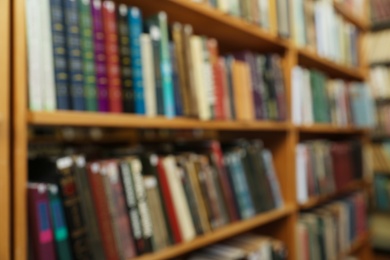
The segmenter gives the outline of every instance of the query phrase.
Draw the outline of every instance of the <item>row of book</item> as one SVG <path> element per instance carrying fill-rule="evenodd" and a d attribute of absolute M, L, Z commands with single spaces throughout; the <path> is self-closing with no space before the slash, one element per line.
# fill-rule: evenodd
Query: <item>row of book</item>
<path fill-rule="evenodd" d="M 187 260 L 205 260 L 228 259 L 240 260 L 243 259 L 279 260 L 288 260 L 288 254 L 287 249 L 282 241 L 267 237 L 254 234 L 245 234 L 205 248 L 191 255 Z"/>
<path fill-rule="evenodd" d="M 362 127 L 371 127 L 375 125 L 375 106 L 368 86 L 363 83 L 349 82 L 337 79 L 330 79 L 324 74 L 318 71 L 305 69 L 297 66 L 292 71 L 292 109 L 293 120 L 295 124 L 331 123 L 335 125 L 342 126 L 352 125 Z"/>
<path fill-rule="evenodd" d="M 384 0 L 371 0 L 370 2 L 371 20 L 375 26 L 375 24 L 379 24 L 387 22 L 390 20 L 390 4 L 388 1 Z"/>
<path fill-rule="evenodd" d="M 339 63 L 355 67 L 359 65 L 357 44 L 359 33 L 356 27 L 352 24 L 344 20 L 344 18 L 335 11 L 333 1 L 327 0 L 308 1 L 302 0 L 296 0 L 292 6 L 293 39 L 297 46 L 306 47 L 314 51 L 319 55 Z"/>
<path fill-rule="evenodd" d="M 313 140 L 298 144 L 296 148 L 296 173 L 297 201 L 300 203 L 305 203 L 311 198 L 320 195 L 324 195 L 333 193 L 343 188 L 354 180 L 362 179 L 363 175 L 363 154 L 362 145 L 359 141 L 341 142 L 331 142 L 323 140 Z"/>
<path fill-rule="evenodd" d="M 388 141 L 383 141 L 379 143 L 373 143 L 370 145 L 372 160 L 372 168 L 374 172 L 382 172 L 387 173 L 385 172 L 390 172 L 390 142 Z"/>
<path fill-rule="evenodd" d="M 81 110 L 118 113 L 125 112 L 151 116 L 164 115 L 168 117 L 181 116 L 198 117 L 203 120 L 216 119 L 268 119 L 281 120 L 286 118 L 284 82 L 280 59 L 277 55 L 261 55 L 247 51 L 243 51 L 220 57 L 218 49 L 218 43 L 215 39 L 194 35 L 191 25 L 178 23 L 168 26 L 167 13 L 161 12 L 144 20 L 140 9 L 122 4 L 116 5 L 113 1 L 89 0 L 62 0 L 52 1 L 46 0 L 40 5 L 37 0 L 26 1 L 27 11 L 27 31 L 29 71 L 29 97 L 30 109 L 34 111 L 47 110 Z"/>
<path fill-rule="evenodd" d="M 272 1 L 266 0 L 192 0 L 200 3 L 205 3 L 225 13 L 242 19 L 258 26 L 264 29 L 269 30 L 271 29 L 270 22 L 270 13 L 275 11 L 275 16 L 277 20 L 277 31 L 279 36 L 287 38 L 290 37 L 290 30 L 291 32 L 289 21 L 290 14 L 289 11 L 291 5 L 289 1 L 283 0 Z"/>
<path fill-rule="evenodd" d="M 369 73 L 370 77 L 369 76 L 370 82 L 370 86 L 372 90 L 372 94 L 375 99 L 390 99 L 390 68 L 385 66 L 375 66 L 371 68 Z"/>
<path fill-rule="evenodd" d="M 390 30 L 382 30 L 384 31 L 373 32 L 369 33 L 366 38 L 364 47 L 365 53 L 365 57 L 368 63 L 370 64 L 381 63 L 385 63 L 390 61 L 390 54 L 386 51 L 385 50 L 387 49 L 387 45 L 390 39 Z"/>
<path fill-rule="evenodd" d="M 178 147 L 176 152 L 162 155 L 147 151 L 134 153 L 118 159 L 87 159 L 83 155 L 55 156 L 45 157 L 31 154 L 29 162 L 29 184 L 28 188 L 30 240 L 36 259 L 42 259 L 43 255 L 51 256 L 47 259 L 78 259 L 90 257 L 94 259 L 126 259 L 149 252 L 157 251 L 171 245 L 191 240 L 198 235 L 210 232 L 231 222 L 251 218 L 257 214 L 284 206 L 283 201 L 273 164 L 272 153 L 263 147 L 262 142 L 258 140 L 250 141 L 241 140 L 226 145 L 223 152 L 219 143 L 215 141 L 194 145 L 190 148 Z M 61 258 L 65 255 L 71 258 Z"/>
<path fill-rule="evenodd" d="M 375 201 L 375 208 L 383 211 L 390 211 L 390 177 L 382 174 L 376 174 L 374 177 L 374 191 L 375 197 L 374 195 Z"/>
<path fill-rule="evenodd" d="M 363 193 L 356 193 L 343 199 L 332 202 L 311 212 L 301 214 L 297 226 L 297 259 L 311 260 L 318 259 L 345 259 L 345 253 L 349 250 L 351 246 L 358 238 L 366 233 L 367 229 L 367 222 L 366 209 L 367 211 L 366 199 Z"/>

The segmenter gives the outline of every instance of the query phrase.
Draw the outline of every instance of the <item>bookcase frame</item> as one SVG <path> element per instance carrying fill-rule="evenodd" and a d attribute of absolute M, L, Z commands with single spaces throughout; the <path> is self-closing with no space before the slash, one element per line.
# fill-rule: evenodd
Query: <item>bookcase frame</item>
<path fill-rule="evenodd" d="M 10 19 L 10 0 L 2 0 L 0 3 L 0 79 L 0 210 L 0 259 L 10 259 L 11 248 L 10 237 L 11 233 L 10 232 L 11 228 L 10 217 L 11 210 L 10 205 L 11 190 L 10 173 L 10 138 L 9 123 L 10 105 L 9 101 L 10 97 L 10 39 L 11 22 Z"/>
<path fill-rule="evenodd" d="M 13 90 L 12 97 L 13 141 L 12 145 L 13 195 L 12 253 L 14 259 L 23 260 L 27 258 L 27 185 L 28 126 L 59 126 L 104 127 L 130 129 L 143 128 L 172 129 L 205 129 L 226 132 L 236 132 L 253 137 L 267 137 L 266 144 L 271 150 L 274 156 L 274 161 L 286 206 L 281 209 L 263 213 L 250 219 L 230 224 L 217 230 L 199 237 L 191 241 L 176 245 L 155 253 L 138 257 L 134 259 L 165 259 L 180 256 L 208 245 L 250 230 L 274 236 L 284 241 L 289 252 L 289 259 L 296 259 L 295 227 L 301 208 L 296 201 L 295 174 L 295 148 L 297 143 L 305 138 L 335 138 L 339 140 L 355 136 L 367 140 L 368 130 L 354 127 L 337 127 L 330 125 L 293 126 L 290 115 L 286 122 L 254 121 L 203 121 L 187 118 L 168 119 L 163 117 L 147 118 L 142 116 L 123 114 L 109 114 L 68 111 L 44 112 L 28 112 L 27 66 L 24 5 L 25 0 L 12 0 L 12 38 L 14 43 L 12 53 L 13 74 L 12 81 Z M 350 68 L 325 59 L 306 49 L 297 47 L 289 40 L 279 38 L 274 30 L 270 32 L 206 6 L 186 0 L 116 0 L 131 5 L 139 6 L 146 16 L 160 10 L 167 11 L 169 20 L 192 24 L 196 34 L 204 34 L 215 38 L 231 50 L 246 49 L 264 52 L 272 51 L 281 54 L 282 58 L 288 107 L 291 107 L 291 69 L 296 65 L 319 69 L 332 77 L 338 77 L 349 80 L 362 80 L 366 79 L 365 64 L 360 64 L 359 68 Z M 348 252 L 344 252 L 343 255 L 353 254 L 362 259 L 370 259 L 369 235 L 365 234 L 356 241 Z M 364 184 L 350 184 L 346 190 L 320 198 L 312 198 L 305 209 L 317 206 L 345 193 L 364 188 Z M 340 7 L 336 7 L 338 12 L 364 32 L 367 28 L 367 21 L 353 16 Z M 271 28 L 276 28 L 276 13 L 271 13 L 270 19 Z M 269 0 L 271 7 L 275 8 L 275 0 Z"/>

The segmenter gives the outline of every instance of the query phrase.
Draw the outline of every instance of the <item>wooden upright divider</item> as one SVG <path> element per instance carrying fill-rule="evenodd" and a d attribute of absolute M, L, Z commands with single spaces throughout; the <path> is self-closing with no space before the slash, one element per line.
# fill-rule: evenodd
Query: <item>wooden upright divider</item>
<path fill-rule="evenodd" d="M 10 17 L 10 0 L 2 0 L 0 3 L 0 80 L 0 258 L 5 260 L 10 259 L 11 248 L 11 244 L 10 240 L 11 236 L 11 220 L 10 215 L 11 211 L 10 198 L 11 187 L 10 172 L 10 133 L 9 129 L 10 109 L 10 44 L 11 41 L 10 36 L 11 25 Z"/>
<path fill-rule="evenodd" d="M 354 127 L 337 127 L 329 125 L 293 126 L 290 114 L 286 122 L 238 121 L 203 121 L 186 118 L 167 119 L 163 117 L 149 118 L 134 115 L 118 114 L 106 114 L 70 111 L 52 112 L 29 112 L 27 100 L 28 94 L 26 47 L 25 0 L 12 0 L 13 73 L 12 86 L 13 111 L 12 115 L 14 132 L 12 145 L 13 157 L 13 202 L 12 249 L 13 259 L 22 260 L 27 259 L 28 252 L 27 241 L 27 194 L 26 186 L 28 179 L 27 165 L 28 145 L 28 126 L 41 126 L 54 127 L 58 126 L 101 127 L 131 129 L 141 128 L 162 129 L 201 129 L 214 130 L 218 136 L 230 137 L 239 136 L 264 139 L 265 146 L 272 151 L 275 165 L 285 203 L 284 208 L 260 214 L 248 220 L 233 223 L 188 242 L 171 246 L 159 252 L 138 257 L 135 259 L 167 259 L 181 256 L 206 246 L 248 231 L 258 232 L 281 239 L 286 245 L 289 251 L 289 259 L 296 259 L 295 232 L 296 223 L 300 210 L 296 198 L 295 175 L 295 148 L 302 136 L 321 137 L 338 137 L 366 136 L 368 131 Z M 230 51 L 247 49 L 264 53 L 271 52 L 280 54 L 282 58 L 288 108 L 291 108 L 291 69 L 297 65 L 318 69 L 331 76 L 349 80 L 364 80 L 365 76 L 361 68 L 350 68 L 321 57 L 314 53 L 296 47 L 291 40 L 280 39 L 277 35 L 202 4 L 187 0 L 118 0 L 117 3 L 121 2 L 140 7 L 146 16 L 160 10 L 167 11 L 169 22 L 176 21 L 192 24 L 196 34 L 203 34 L 215 38 Z M 362 237 L 354 244 L 353 251 L 344 253 L 358 255 L 362 250 L 367 260 L 368 251 L 359 248 L 369 248 L 367 237 Z M 337 7 L 341 15 L 345 15 L 348 21 L 355 22 L 358 27 L 364 30 L 364 23 Z M 326 202 L 334 197 L 330 196 L 308 206 L 310 208 Z M 0 80 L 4 80 L 1 73 L 8 74 L 0 66 Z M 276 15 L 272 14 L 272 24 L 276 25 Z M 3 115 L 1 115 L 1 128 L 4 124 Z M 0 238 L 0 249 L 3 250 L 3 242 Z M 4 9 L 0 4 L 0 13 Z M 5 18 L 0 14 L 0 19 Z M 5 242 L 4 246 L 10 246 Z"/>

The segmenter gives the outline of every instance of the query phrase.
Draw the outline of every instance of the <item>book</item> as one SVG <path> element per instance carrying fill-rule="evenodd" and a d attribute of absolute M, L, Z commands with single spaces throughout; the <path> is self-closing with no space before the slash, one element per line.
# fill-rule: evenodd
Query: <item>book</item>
<path fill-rule="evenodd" d="M 95 61 L 94 52 L 92 20 L 91 13 L 91 0 L 78 0 L 79 20 L 80 27 L 81 47 L 81 52 L 83 68 L 83 75 L 85 102 L 85 107 L 87 111 L 97 111 L 97 91 L 96 86 L 95 65 L 94 67 Z"/>
<path fill-rule="evenodd" d="M 154 56 L 151 39 L 148 34 L 142 34 L 140 39 L 141 43 L 141 52 L 142 62 L 144 65 L 142 68 L 143 74 L 144 84 L 145 106 L 146 112 L 145 114 L 149 116 L 157 116 L 156 99 L 156 89 L 154 76 L 155 72 L 154 73 L 153 56 Z"/>
<path fill-rule="evenodd" d="M 250 79 L 249 68 L 247 64 L 243 62 L 238 61 L 234 61 L 232 65 L 232 74 L 234 91 L 234 95 L 235 109 L 236 109 L 235 113 L 236 119 L 241 120 L 250 120 L 254 119 L 253 103 L 249 102 L 251 94 L 250 87 Z"/>
<path fill-rule="evenodd" d="M 102 0 L 92 0 L 91 11 L 92 15 L 93 27 L 94 51 L 95 61 L 95 68 L 97 89 L 98 109 L 99 112 L 109 112 L 108 86 L 106 62 L 105 39 L 102 17 Z"/>
<path fill-rule="evenodd" d="M 183 109 L 182 98 L 183 96 L 181 92 L 182 91 L 179 80 L 179 74 L 177 61 L 176 52 L 176 47 L 174 42 L 170 42 L 169 45 L 169 50 L 170 58 L 172 65 L 172 79 L 174 95 L 175 105 L 175 115 L 180 116 L 184 115 L 183 114 Z"/>
<path fill-rule="evenodd" d="M 116 11 L 117 7 L 113 1 L 104 1 L 102 9 L 103 29 L 105 37 L 106 63 L 108 84 L 108 88 L 109 108 L 111 112 L 119 113 L 123 111 L 122 102 L 122 89 L 120 77 L 120 68 L 118 40 L 117 29 L 117 24 Z"/>

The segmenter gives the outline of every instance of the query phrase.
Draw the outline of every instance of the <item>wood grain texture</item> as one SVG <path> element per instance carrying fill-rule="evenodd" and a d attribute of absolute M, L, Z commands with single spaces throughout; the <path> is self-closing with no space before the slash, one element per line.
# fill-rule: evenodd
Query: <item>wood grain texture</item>
<path fill-rule="evenodd" d="M 10 173 L 10 147 L 9 124 L 10 104 L 9 100 L 10 96 L 10 34 L 11 25 L 10 20 L 10 0 L 2 0 L 0 3 L 0 79 L 0 210 L 0 259 L 10 259 L 10 253 L 11 244 L 10 240 L 11 236 L 10 229 L 10 195 L 11 190 Z"/>

